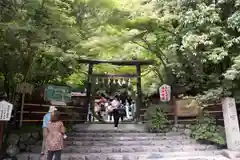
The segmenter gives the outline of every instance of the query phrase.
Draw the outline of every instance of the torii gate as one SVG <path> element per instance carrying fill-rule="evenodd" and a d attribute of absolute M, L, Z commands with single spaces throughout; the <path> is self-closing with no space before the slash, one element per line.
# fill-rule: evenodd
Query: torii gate
<path fill-rule="evenodd" d="M 93 70 L 94 65 L 106 63 L 114 65 L 123 66 L 136 66 L 136 74 L 133 74 L 129 76 L 132 77 L 136 77 L 137 81 L 136 87 L 137 87 L 136 109 L 136 120 L 139 121 L 140 111 L 141 106 L 142 108 L 142 100 L 141 81 L 141 66 L 144 65 L 150 65 L 154 64 L 154 61 L 152 60 L 95 60 L 81 59 L 77 62 L 88 64 L 88 69 L 87 88 L 87 95 L 86 93 L 87 99 L 87 104 L 89 105 L 91 102 L 91 94 L 92 82 L 92 78 L 93 76 L 104 77 L 109 76 L 105 74 L 98 74 L 94 75 Z M 122 75 L 114 75 L 117 76 L 124 76 Z M 112 74 L 111 76 L 113 76 Z"/>

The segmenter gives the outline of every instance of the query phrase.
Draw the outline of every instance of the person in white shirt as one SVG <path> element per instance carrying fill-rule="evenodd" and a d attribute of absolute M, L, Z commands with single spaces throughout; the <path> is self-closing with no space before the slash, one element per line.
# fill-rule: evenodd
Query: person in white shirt
<path fill-rule="evenodd" d="M 120 106 L 120 102 L 117 96 L 115 96 L 113 101 L 111 103 L 111 108 L 114 120 L 114 126 L 117 130 L 118 127 L 120 115 L 119 116 L 118 107 Z"/>

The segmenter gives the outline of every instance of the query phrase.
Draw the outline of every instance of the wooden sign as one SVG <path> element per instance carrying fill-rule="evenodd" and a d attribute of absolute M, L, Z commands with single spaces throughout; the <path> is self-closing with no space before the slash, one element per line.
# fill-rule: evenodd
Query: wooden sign
<path fill-rule="evenodd" d="M 31 84 L 27 83 L 20 83 L 22 84 L 18 84 L 16 90 L 17 93 L 26 93 L 31 94 L 34 88 L 35 87 Z"/>
<path fill-rule="evenodd" d="M 169 102 L 171 99 L 171 87 L 169 85 L 165 84 L 163 85 L 159 88 L 160 100 L 163 102 Z"/>
<path fill-rule="evenodd" d="M 85 93 L 81 92 L 71 92 L 71 96 L 74 97 L 79 97 L 86 96 L 86 93 L 84 92 Z"/>
<path fill-rule="evenodd" d="M 1 101 L 0 104 L 0 121 L 9 121 L 11 117 L 13 106 L 12 104 L 5 101 Z"/>
<path fill-rule="evenodd" d="M 199 115 L 199 113 L 200 109 L 196 100 L 192 99 L 185 99 L 181 100 L 177 100 L 176 102 L 175 111 L 175 115 L 179 117 L 194 117 Z"/>
<path fill-rule="evenodd" d="M 66 102 L 71 101 L 71 88 L 66 86 L 58 86 L 52 85 L 48 85 L 45 87 L 44 94 L 44 100 L 51 101 L 59 101 Z"/>

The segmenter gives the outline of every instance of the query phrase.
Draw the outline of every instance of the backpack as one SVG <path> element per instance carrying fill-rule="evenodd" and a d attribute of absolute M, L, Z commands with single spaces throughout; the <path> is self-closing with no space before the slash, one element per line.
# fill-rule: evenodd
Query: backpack
<path fill-rule="evenodd" d="M 126 110 L 124 106 L 122 105 L 120 105 L 117 109 L 118 111 L 118 115 L 119 113 L 120 117 L 126 116 Z"/>

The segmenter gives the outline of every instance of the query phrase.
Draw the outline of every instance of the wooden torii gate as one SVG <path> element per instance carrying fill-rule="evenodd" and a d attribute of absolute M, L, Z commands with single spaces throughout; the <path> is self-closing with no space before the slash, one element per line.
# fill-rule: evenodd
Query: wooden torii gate
<path fill-rule="evenodd" d="M 92 77 L 95 76 L 105 77 L 109 75 L 103 74 L 98 74 L 94 75 L 93 71 L 94 65 L 101 64 L 108 64 L 120 66 L 136 66 L 136 74 L 133 74 L 129 76 L 134 77 L 137 79 L 136 88 L 137 86 L 136 111 L 136 121 L 139 121 L 140 113 L 140 109 L 142 106 L 142 99 L 141 80 L 141 66 L 144 65 L 150 65 L 154 64 L 154 61 L 152 60 L 95 60 L 81 59 L 80 58 L 79 63 L 83 63 L 88 64 L 88 68 L 87 87 L 87 92 L 86 97 L 87 95 L 87 103 L 88 105 L 91 104 L 91 99 L 92 81 Z M 119 75 L 114 75 L 117 76 Z M 122 74 L 121 76 L 123 76 Z"/>

